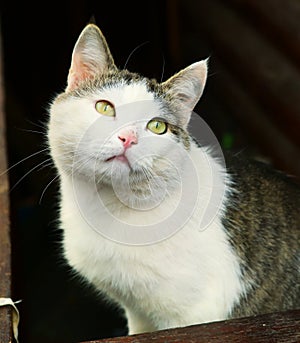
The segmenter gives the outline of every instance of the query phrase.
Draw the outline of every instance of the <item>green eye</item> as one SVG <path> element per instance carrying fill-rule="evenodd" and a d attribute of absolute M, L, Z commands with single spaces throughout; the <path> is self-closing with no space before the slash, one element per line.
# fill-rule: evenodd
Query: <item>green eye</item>
<path fill-rule="evenodd" d="M 152 132 L 159 135 L 166 133 L 167 129 L 167 124 L 165 122 L 158 119 L 152 119 L 154 120 L 149 121 L 147 125 L 147 128 Z"/>
<path fill-rule="evenodd" d="M 98 113 L 102 114 L 102 115 L 114 117 L 115 115 L 115 110 L 113 105 L 108 101 L 104 100 L 101 100 L 96 102 L 95 107 Z"/>

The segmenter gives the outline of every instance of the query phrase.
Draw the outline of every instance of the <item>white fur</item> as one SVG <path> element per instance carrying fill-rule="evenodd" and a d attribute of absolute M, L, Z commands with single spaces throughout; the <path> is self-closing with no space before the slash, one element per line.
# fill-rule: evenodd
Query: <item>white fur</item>
<path fill-rule="evenodd" d="M 230 245 L 221 222 L 221 215 L 226 205 L 226 194 L 230 191 L 224 169 L 211 157 L 207 151 L 193 144 L 187 158 L 195 165 L 197 180 L 192 178 L 180 154 L 172 153 L 172 141 L 160 140 L 144 128 L 144 123 L 160 113 L 160 105 L 146 89 L 146 85 L 142 82 L 132 86 L 124 85 L 111 89 L 107 89 L 84 99 L 58 99 L 52 106 L 49 127 L 49 137 L 51 152 L 61 177 L 61 224 L 64 234 L 63 240 L 66 258 L 71 266 L 83 276 L 124 308 L 128 319 L 130 334 L 219 320 L 227 318 L 244 290 L 238 260 Z M 128 150 L 128 158 L 137 169 L 148 165 L 154 169 L 151 152 L 158 151 L 167 156 L 174 169 L 180 172 L 181 184 L 192 189 L 198 181 L 200 187 L 194 210 L 185 225 L 170 237 L 156 243 L 142 246 L 121 244 L 106 238 L 91 227 L 90 223 L 108 223 L 107 231 L 114 230 L 113 225 L 119 225 L 119 220 L 111 221 L 111 215 L 99 206 L 99 188 L 106 207 L 119 218 L 136 226 L 143 225 L 154 218 L 163 219 L 165 214 L 174 211 L 181 200 L 182 191 L 176 182 L 171 181 L 172 175 L 166 180 L 169 192 L 159 206 L 145 211 L 137 211 L 123 204 L 113 193 L 108 183 L 95 188 L 94 176 L 105 172 L 106 164 L 101 161 L 95 171 L 95 159 L 100 149 L 102 156 L 119 153 L 122 148 L 116 136 L 120 127 L 137 122 L 140 142 Z M 215 185 L 224 185 L 220 189 L 222 201 L 220 209 L 205 228 L 201 228 L 200 223 L 210 199 L 212 190 Z M 94 102 L 100 99 L 107 99 L 115 105 L 117 118 L 102 117 L 95 111 Z M 121 182 L 123 176 L 129 174 L 129 167 L 120 164 L 113 172 L 116 178 Z M 174 215 L 174 223 L 189 210 L 187 201 L 186 207 L 181 207 L 183 212 Z M 78 206 L 78 194 L 82 204 L 83 208 Z M 147 145 L 147 140 L 143 141 L 144 136 L 153 143 Z M 166 173 L 173 172 L 166 166 Z M 89 130 L 95 125 L 96 130 Z M 77 162 L 80 156 L 82 163 Z M 215 175 L 210 172 L 213 168 Z M 126 197 L 125 191 L 121 196 Z M 79 154 L 74 153 L 79 149 Z"/>

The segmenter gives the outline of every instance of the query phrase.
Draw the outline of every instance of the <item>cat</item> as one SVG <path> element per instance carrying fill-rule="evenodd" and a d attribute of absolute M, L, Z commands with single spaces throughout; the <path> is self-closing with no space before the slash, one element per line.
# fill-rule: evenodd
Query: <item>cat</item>
<path fill-rule="evenodd" d="M 50 106 L 47 138 L 50 152 L 60 178 L 60 225 L 62 230 L 64 255 L 69 265 L 100 292 L 124 309 L 130 334 L 152 331 L 300 307 L 299 268 L 300 190 L 296 183 L 281 173 L 262 163 L 245 159 L 240 155 L 229 155 L 226 159 L 226 167 L 221 158 L 215 156 L 213 149 L 197 142 L 189 133 L 192 111 L 202 95 L 207 77 L 207 60 L 194 63 L 161 83 L 128 71 L 117 69 L 103 33 L 95 24 L 88 24 L 81 33 L 74 48 L 65 91 L 57 96 Z"/>

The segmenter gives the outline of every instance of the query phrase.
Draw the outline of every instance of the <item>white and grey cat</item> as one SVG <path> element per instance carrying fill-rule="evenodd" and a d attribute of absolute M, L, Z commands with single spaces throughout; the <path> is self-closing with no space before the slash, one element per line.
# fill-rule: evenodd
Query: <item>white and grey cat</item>
<path fill-rule="evenodd" d="M 71 267 L 109 298 L 117 303 L 125 310 L 130 334 L 182 326 L 292 308 L 300 307 L 299 280 L 299 254 L 300 192 L 298 187 L 286 177 L 262 164 L 235 157 L 227 159 L 227 168 L 211 154 L 209 148 L 198 145 L 188 132 L 188 126 L 192 111 L 203 92 L 207 75 L 207 62 L 201 61 L 193 64 L 164 82 L 160 83 L 116 67 L 104 37 L 96 25 L 90 23 L 82 32 L 75 46 L 66 90 L 55 99 L 51 105 L 48 129 L 48 137 L 51 154 L 60 176 L 60 217 L 65 257 Z M 217 193 L 216 211 L 204 230 L 201 224 L 211 201 L 213 192 Z"/>

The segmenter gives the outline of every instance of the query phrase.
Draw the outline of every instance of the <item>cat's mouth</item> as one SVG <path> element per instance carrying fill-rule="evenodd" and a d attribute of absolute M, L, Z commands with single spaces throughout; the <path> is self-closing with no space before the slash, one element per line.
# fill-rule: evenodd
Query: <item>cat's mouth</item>
<path fill-rule="evenodd" d="M 130 164 L 127 158 L 124 154 L 120 154 L 122 155 L 115 155 L 107 159 L 106 158 L 106 162 L 115 161 L 119 161 L 127 164 L 130 165 Z"/>

